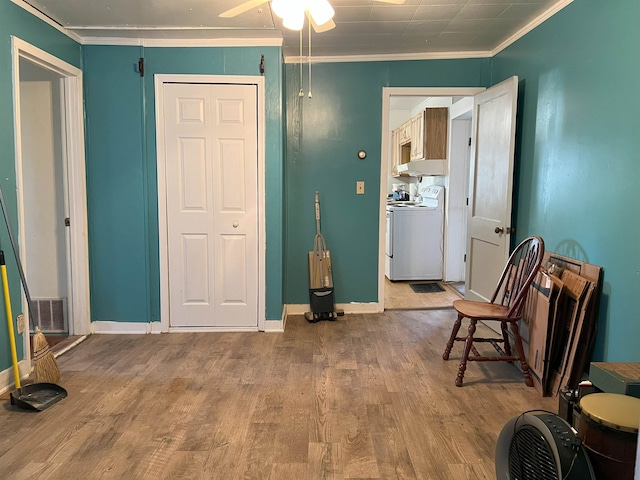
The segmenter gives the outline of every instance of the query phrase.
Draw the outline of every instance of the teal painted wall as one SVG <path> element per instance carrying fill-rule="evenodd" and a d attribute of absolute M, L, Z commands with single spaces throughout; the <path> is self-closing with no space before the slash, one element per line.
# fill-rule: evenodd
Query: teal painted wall
<path fill-rule="evenodd" d="M 78 44 L 55 29 L 45 24 L 21 8 L 7 0 L 1 0 L 0 5 L 0 146 L 2 154 L 0 158 L 0 182 L 7 205 L 13 228 L 17 233 L 17 209 L 14 132 L 13 123 L 13 95 L 12 78 L 13 72 L 11 36 L 15 36 L 59 58 L 76 67 L 80 67 L 81 63 L 80 48 Z M 21 312 L 21 287 L 15 261 L 12 252 L 9 238 L 3 221 L 0 221 L 0 246 L 5 252 L 13 313 L 14 318 Z M 8 331 L 5 311 L 2 307 L 0 315 L 0 372 L 11 366 Z M 17 335 L 18 359 L 23 358 L 23 335 Z"/>
<path fill-rule="evenodd" d="M 150 322 L 149 277 L 149 256 L 147 227 L 146 162 L 143 140 L 143 81 L 134 68 L 143 50 L 139 47 L 84 46 L 83 50 L 86 128 L 86 154 L 91 312 L 92 320 L 132 322 Z"/>
<path fill-rule="evenodd" d="M 313 64 L 312 69 L 312 98 L 298 96 L 300 85 L 299 65 L 286 65 L 287 150 L 286 163 L 286 233 L 285 304 L 309 303 L 307 253 L 312 249 L 315 233 L 314 192 L 319 190 L 321 207 L 322 233 L 331 252 L 336 303 L 377 302 L 381 128 L 383 87 L 472 87 L 485 86 L 489 80 L 489 60 L 468 59 L 464 60 L 446 60 Z M 356 181 L 365 181 L 365 195 L 355 195 Z M 361 148 L 368 152 L 366 160 L 359 160 L 356 155 Z M 303 90 L 308 93 L 307 71 L 304 67 Z"/>
<path fill-rule="evenodd" d="M 640 291 L 640 220 L 640 114 L 640 97 L 636 93 L 640 80 L 640 30 L 637 23 L 640 18 L 640 2 L 633 0 L 606 2 L 595 0 L 576 0 L 556 15 L 492 59 L 492 84 L 515 74 L 520 78 L 521 110 L 521 127 L 517 205 L 518 237 L 539 233 L 545 240 L 549 250 L 604 267 L 604 281 L 599 327 L 594 360 L 617 361 L 640 361 L 640 324 L 635 297 Z"/>
<path fill-rule="evenodd" d="M 604 266 L 605 279 L 595 359 L 610 361 L 639 361 L 635 344 L 640 328 L 632 299 L 640 286 L 640 258 L 634 245 L 640 233 L 637 220 L 640 196 L 634 184 L 639 177 L 639 104 L 633 89 L 640 82 L 640 68 L 637 58 L 640 36 L 633 20 L 640 18 L 640 4 L 634 0 L 607 2 L 578 0 L 492 59 L 313 64 L 313 99 L 299 98 L 299 66 L 281 64 L 281 48 L 194 48 L 84 47 L 82 59 L 79 45 L 6 0 L 0 2 L 0 141 L 5 155 L 0 158 L 1 184 L 6 193 L 15 191 L 10 35 L 16 35 L 74 65 L 84 63 L 87 130 L 87 154 L 92 320 L 159 321 L 157 198 L 153 90 L 153 73 L 189 73 L 257 75 L 260 54 L 265 54 L 267 95 L 266 213 L 267 217 L 267 319 L 280 319 L 282 304 L 308 302 L 307 252 L 312 248 L 315 226 L 313 216 L 313 191 L 321 192 L 322 231 L 333 254 L 337 302 L 377 302 L 378 207 L 382 86 L 488 86 L 512 75 L 520 76 L 521 99 L 516 200 L 519 238 L 534 232 L 545 237 L 548 249 Z M 601 183 L 611 191 L 601 203 L 586 193 L 587 185 Z M 14 265 L 9 265 L 13 304 L 19 305 L 19 283 Z M 147 75 L 142 81 L 134 66 L 141 55 L 147 59 Z M 366 195 L 355 196 L 355 181 L 365 180 Z M 0 370 L 10 365 L 8 353 L 0 348 Z M 11 216 L 16 216 L 16 199 L 13 193 L 7 199 Z M 6 324 L 0 320 L 0 343 L 7 344 Z M 365 149 L 369 156 L 363 161 L 356 159 L 358 149 Z M 8 237 L 0 230 L 0 243 L 7 251 Z M 307 91 L 306 70 L 303 88 Z"/>
<path fill-rule="evenodd" d="M 265 55 L 266 79 L 266 233 L 267 252 L 266 259 L 266 319 L 280 319 L 282 310 L 282 267 L 283 179 L 282 154 L 283 146 L 281 49 L 277 47 L 227 48 L 154 48 L 103 46 L 85 46 L 84 50 L 87 114 L 88 164 L 87 168 L 89 197 L 92 320 L 144 322 L 160 320 L 158 228 L 154 74 L 259 75 L 260 56 Z M 145 78 L 141 79 L 135 67 L 139 57 L 145 57 Z"/>

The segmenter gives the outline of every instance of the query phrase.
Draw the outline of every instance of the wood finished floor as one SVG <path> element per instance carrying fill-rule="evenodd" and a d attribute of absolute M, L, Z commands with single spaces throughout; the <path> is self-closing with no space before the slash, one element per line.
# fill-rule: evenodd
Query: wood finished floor
<path fill-rule="evenodd" d="M 428 309 L 451 308 L 454 300 L 464 298 L 454 287 L 443 282 L 438 282 L 445 288 L 445 292 L 421 293 L 416 293 L 410 286 L 411 283 L 424 283 L 420 281 L 397 281 L 393 282 L 385 277 L 384 293 L 385 305 L 385 309 L 389 310 L 404 309 Z"/>
<path fill-rule="evenodd" d="M 398 311 L 369 315 L 347 315 L 334 322 L 307 323 L 302 316 L 289 317 L 285 333 L 242 333 L 135 335 L 94 335 L 58 359 L 68 398 L 38 414 L 14 409 L 4 394 L 4 408 L 0 409 L 0 477 L 16 479 L 270 479 L 274 480 L 335 479 L 494 479 L 494 452 L 497 435 L 508 419 L 528 409 L 541 408 L 556 411 L 556 402 L 525 386 L 518 369 L 506 363 L 470 364 L 463 389 L 453 386 L 462 344 L 455 345 L 450 362 L 440 359 L 455 313 L 450 310 Z"/>

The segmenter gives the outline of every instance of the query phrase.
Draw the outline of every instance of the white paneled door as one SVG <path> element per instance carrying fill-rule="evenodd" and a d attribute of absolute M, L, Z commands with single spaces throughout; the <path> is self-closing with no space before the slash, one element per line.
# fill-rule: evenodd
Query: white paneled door
<path fill-rule="evenodd" d="M 258 173 L 257 90 L 256 85 L 210 84 L 167 84 L 164 88 L 164 136 L 166 160 L 166 212 L 169 289 L 169 326 L 193 328 L 220 327 L 235 328 L 258 327 Z"/>
<path fill-rule="evenodd" d="M 513 179 L 518 81 L 517 77 L 512 77 L 475 96 L 472 135 L 472 146 L 467 233 L 467 254 L 465 299 L 485 301 L 490 299 L 509 254 L 510 244 Z"/>

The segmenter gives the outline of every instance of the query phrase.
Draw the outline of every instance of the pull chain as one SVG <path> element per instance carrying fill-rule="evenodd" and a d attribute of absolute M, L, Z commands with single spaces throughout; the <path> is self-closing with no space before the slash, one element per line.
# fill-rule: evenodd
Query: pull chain
<path fill-rule="evenodd" d="M 312 91 L 311 87 L 312 83 L 311 70 L 311 29 L 311 21 L 309 21 L 308 24 L 309 39 L 308 52 L 308 67 L 309 71 L 308 73 L 309 79 L 308 77 L 309 90 L 308 97 L 312 99 Z"/>
<path fill-rule="evenodd" d="M 299 97 L 304 97 L 304 92 L 302 87 L 303 79 L 303 69 L 302 58 L 303 52 L 302 41 L 303 43 L 302 36 L 302 28 L 300 31 L 300 40 L 299 44 L 300 50 L 300 55 L 299 59 L 300 65 L 300 83 L 301 87 L 299 93 Z"/>

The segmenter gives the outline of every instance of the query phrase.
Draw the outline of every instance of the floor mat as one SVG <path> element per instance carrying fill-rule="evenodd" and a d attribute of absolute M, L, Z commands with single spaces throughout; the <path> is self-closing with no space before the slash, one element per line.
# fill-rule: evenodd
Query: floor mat
<path fill-rule="evenodd" d="M 437 282 L 430 282 L 426 283 L 413 283 L 409 285 L 415 293 L 429 293 L 442 292 L 446 290 Z"/>

